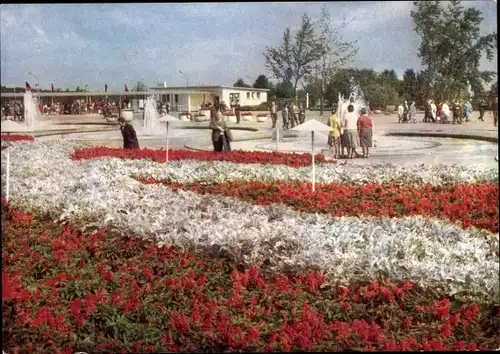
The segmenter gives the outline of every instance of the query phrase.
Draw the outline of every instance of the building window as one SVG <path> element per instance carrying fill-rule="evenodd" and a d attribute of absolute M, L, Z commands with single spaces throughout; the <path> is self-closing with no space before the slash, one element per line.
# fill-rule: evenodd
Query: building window
<path fill-rule="evenodd" d="M 255 92 L 252 92 L 252 99 L 256 98 L 255 97 Z"/>
<path fill-rule="evenodd" d="M 257 92 L 257 99 L 260 99 L 260 92 Z"/>
<path fill-rule="evenodd" d="M 246 95 L 247 95 L 247 99 L 250 99 L 250 92 L 247 92 Z"/>
<path fill-rule="evenodd" d="M 230 93 L 229 96 L 230 103 L 237 102 L 239 102 L 240 96 L 240 94 L 238 93 Z"/>

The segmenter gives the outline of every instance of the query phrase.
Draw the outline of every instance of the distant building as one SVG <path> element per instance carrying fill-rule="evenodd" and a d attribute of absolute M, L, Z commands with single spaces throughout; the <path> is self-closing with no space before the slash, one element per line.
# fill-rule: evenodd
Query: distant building
<path fill-rule="evenodd" d="M 229 106 L 231 102 L 237 102 L 242 106 L 256 106 L 266 102 L 268 98 L 268 89 L 261 89 L 223 86 L 200 86 L 178 87 L 166 87 L 166 81 L 162 84 L 158 84 L 159 87 L 150 87 L 148 92 L 127 91 L 129 92 L 114 91 L 62 92 L 64 91 L 52 92 L 39 92 L 33 91 L 34 97 L 39 97 L 39 101 L 43 104 L 49 104 L 53 102 L 69 102 L 82 99 L 88 102 L 98 101 L 108 98 L 115 101 L 120 101 L 126 99 L 133 101 L 134 108 L 139 109 L 139 102 L 149 95 L 153 94 L 158 102 L 170 102 L 171 111 L 197 111 L 203 103 L 217 104 L 223 101 Z M 0 94 L 2 105 L 11 100 L 22 100 L 23 93 L 4 92 Z"/>
<path fill-rule="evenodd" d="M 268 89 L 262 89 L 222 86 L 201 86 L 179 87 L 171 87 L 167 88 L 157 85 L 161 87 L 151 87 L 150 90 L 155 93 L 157 100 L 163 102 L 169 102 L 174 110 L 181 111 L 186 111 L 197 110 L 203 103 L 210 103 L 213 105 L 224 101 L 228 106 L 232 102 L 237 102 L 242 106 L 256 106 L 268 101 L 267 100 Z"/>

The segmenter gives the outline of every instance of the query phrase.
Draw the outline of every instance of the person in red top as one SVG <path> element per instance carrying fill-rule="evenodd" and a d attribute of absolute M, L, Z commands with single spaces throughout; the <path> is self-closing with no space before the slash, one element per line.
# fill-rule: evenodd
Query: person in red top
<path fill-rule="evenodd" d="M 436 120 L 437 122 L 441 121 L 442 111 L 442 104 L 440 101 L 437 105 L 436 110 Z"/>
<path fill-rule="evenodd" d="M 357 128 L 364 158 L 369 158 L 369 149 L 372 145 L 372 130 L 373 126 L 372 123 L 372 119 L 367 113 L 367 108 L 363 107 L 361 110 L 361 115 L 358 119 L 357 124 Z"/>

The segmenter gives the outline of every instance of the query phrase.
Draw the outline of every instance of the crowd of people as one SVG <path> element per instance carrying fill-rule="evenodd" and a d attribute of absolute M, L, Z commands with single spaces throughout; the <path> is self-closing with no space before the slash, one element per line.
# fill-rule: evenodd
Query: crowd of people
<path fill-rule="evenodd" d="M 97 101 L 91 102 L 84 102 L 82 99 L 69 102 L 55 102 L 51 104 L 39 104 L 38 106 L 39 114 L 44 115 L 62 115 L 67 114 L 71 115 L 96 114 L 102 114 L 106 106 L 116 106 L 120 103 L 114 102 Z M 24 121 L 24 105 L 22 101 L 12 101 L 4 104 L 1 108 L 1 115 L 2 119 L 11 119 L 15 121 Z"/>
<path fill-rule="evenodd" d="M 373 146 L 373 122 L 371 117 L 368 113 L 369 111 L 367 107 L 362 107 L 360 112 L 356 112 L 354 105 L 351 102 L 347 107 L 347 111 L 339 118 L 336 105 L 332 109 L 332 113 L 327 123 L 331 128 L 328 139 L 328 144 L 334 153 L 334 158 L 348 157 L 349 158 L 358 157 L 369 158 L 369 148 Z M 358 146 L 358 140 L 362 150 L 362 156 L 355 150 Z"/>
<path fill-rule="evenodd" d="M 446 100 L 445 101 L 436 103 L 432 100 L 427 100 L 424 109 L 424 115 L 423 122 L 430 123 L 438 123 L 445 124 L 449 123 L 454 124 L 460 124 L 471 121 L 473 108 L 469 100 L 465 101 L 460 100 L 453 102 Z M 416 123 L 416 115 L 417 111 L 414 100 L 409 106 L 407 101 L 406 101 L 398 106 L 398 123 Z M 479 103 L 479 115 L 478 120 L 484 122 L 484 115 L 489 106 L 483 98 Z M 494 126 L 497 126 L 498 114 L 498 99 L 497 96 L 491 108 L 494 118 Z"/>

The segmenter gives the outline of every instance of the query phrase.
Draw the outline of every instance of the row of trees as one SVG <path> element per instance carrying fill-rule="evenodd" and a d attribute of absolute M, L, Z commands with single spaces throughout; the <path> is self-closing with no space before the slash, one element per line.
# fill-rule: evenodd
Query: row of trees
<path fill-rule="evenodd" d="M 372 105 L 380 108 L 406 100 L 413 100 L 420 106 L 429 98 L 441 100 L 465 99 L 471 91 L 476 98 L 488 94 L 484 87 L 491 84 L 496 73 L 491 71 L 480 70 L 480 60 L 484 55 L 489 61 L 493 60 L 494 51 L 497 47 L 496 32 L 480 36 L 480 26 L 483 19 L 481 12 L 473 7 L 466 8 L 457 0 L 450 1 L 446 7 L 441 1 L 414 1 L 414 8 L 411 15 L 416 31 L 422 39 L 418 53 L 424 69 L 417 72 L 411 68 L 405 71 L 403 80 L 399 80 L 393 69 L 377 73 L 369 69 L 349 69 L 345 68 L 357 52 L 357 43 L 344 41 L 338 32 L 350 23 L 345 20 L 338 28 L 332 28 L 329 14 L 325 5 L 318 20 L 314 22 L 305 13 L 297 33 L 293 36 L 289 27 L 285 29 L 281 43 L 275 47 L 268 47 L 263 54 L 266 67 L 278 83 L 274 84 L 262 74 L 252 87 L 268 88 L 272 91 L 270 96 L 293 98 L 301 95 L 304 90 L 310 93 L 312 99 L 319 99 L 322 112 L 325 97 L 336 101 L 339 92 L 348 95 L 352 83 L 359 84 L 365 92 L 365 97 Z M 234 85 L 239 86 L 247 85 L 240 78 Z M 491 88 L 491 92 L 497 92 L 496 83 Z"/>

